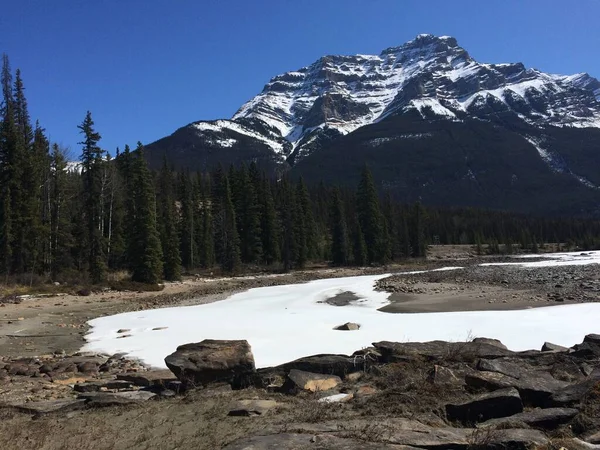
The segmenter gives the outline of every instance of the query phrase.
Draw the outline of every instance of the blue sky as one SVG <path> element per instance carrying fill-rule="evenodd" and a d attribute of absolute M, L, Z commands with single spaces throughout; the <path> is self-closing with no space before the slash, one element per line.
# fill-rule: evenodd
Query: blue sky
<path fill-rule="evenodd" d="M 13 69 L 21 67 L 33 120 L 38 118 L 53 140 L 71 148 L 74 155 L 79 153 L 77 124 L 81 122 L 87 110 L 91 110 L 104 147 L 114 153 L 115 147 L 140 141 L 149 143 L 192 121 L 230 117 L 243 103 L 259 92 L 271 76 L 310 64 L 324 54 L 379 53 L 383 48 L 399 45 L 422 33 L 453 36 L 476 59 L 486 62 L 522 62 L 527 66 L 554 73 L 587 72 L 600 78 L 600 1 L 510 0 L 495 1 L 327 0 L 24 0 L 5 2 L 0 17 L 0 53 L 8 53 Z"/>

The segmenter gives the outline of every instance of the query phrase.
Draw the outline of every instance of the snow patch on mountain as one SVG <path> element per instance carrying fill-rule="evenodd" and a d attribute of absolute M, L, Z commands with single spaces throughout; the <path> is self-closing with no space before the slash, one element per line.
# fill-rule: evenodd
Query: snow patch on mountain
<path fill-rule="evenodd" d="M 282 142 L 276 138 L 260 133 L 252 128 L 248 127 L 236 122 L 225 120 L 218 120 L 211 122 L 198 122 L 191 125 L 197 130 L 206 134 L 205 132 L 210 132 L 207 141 L 217 143 L 225 147 L 231 147 L 238 141 L 235 139 L 224 137 L 223 132 L 230 131 L 253 138 L 264 143 L 268 146 L 277 154 L 284 152 L 284 146 Z M 214 134 L 216 138 L 211 137 Z"/>

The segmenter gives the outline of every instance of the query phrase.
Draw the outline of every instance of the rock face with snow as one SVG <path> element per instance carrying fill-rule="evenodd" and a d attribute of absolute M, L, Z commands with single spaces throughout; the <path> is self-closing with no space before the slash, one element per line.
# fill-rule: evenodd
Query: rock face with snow
<path fill-rule="evenodd" d="M 156 166 L 165 152 L 176 165 L 192 164 L 203 170 L 214 165 L 255 161 L 270 170 L 293 170 L 309 179 L 331 179 L 337 182 L 354 182 L 353 170 L 368 162 L 385 188 L 400 192 L 409 200 L 420 197 L 438 198 L 438 192 L 474 191 L 481 199 L 468 195 L 463 204 L 520 209 L 491 190 L 497 185 L 531 193 L 552 179 L 562 192 L 582 191 L 575 195 L 584 202 L 600 185 L 600 175 L 590 170 L 590 163 L 598 163 L 600 132 L 600 81 L 584 73 L 569 76 L 549 74 L 525 66 L 521 63 L 487 64 L 476 61 L 450 36 L 420 35 L 403 45 L 389 48 L 377 55 L 325 56 L 308 66 L 273 77 L 258 95 L 243 105 L 231 119 L 192 123 L 148 147 L 151 162 Z M 522 179 L 527 175 L 513 168 L 512 164 L 526 167 L 539 181 L 534 185 Z M 437 203 L 452 204 L 463 195 L 440 199 Z M 451 174 L 439 172 L 436 159 L 447 169 L 449 158 Z M 501 177 L 491 180 L 488 172 L 502 170 Z M 586 204 L 574 205 L 582 211 Z M 487 161 L 481 166 L 478 157 Z"/>

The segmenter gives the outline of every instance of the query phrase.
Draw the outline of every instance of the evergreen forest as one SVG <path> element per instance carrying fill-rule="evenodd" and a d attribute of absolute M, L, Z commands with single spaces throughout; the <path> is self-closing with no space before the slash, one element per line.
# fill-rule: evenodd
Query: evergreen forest
<path fill-rule="evenodd" d="M 522 249 L 537 253 L 547 242 L 562 242 L 570 248 L 591 249 L 600 246 L 600 223 L 591 219 L 526 216 L 499 211 L 438 208 L 398 202 L 375 181 L 366 165 L 354 190 L 320 183 L 308 185 L 301 179 L 264 173 L 252 162 L 242 166 L 216 167 L 211 172 L 173 171 L 166 154 L 160 171 L 149 170 L 141 142 L 131 149 L 128 145 L 111 153 L 102 147 L 102 138 L 90 112 L 83 114 L 80 125 L 79 160 L 70 162 L 67 149 L 49 141 L 43 126 L 30 118 L 21 71 L 12 72 L 7 55 L 3 56 L 1 77 L 2 97 L 0 108 L 0 273 L 6 278 L 30 283 L 38 279 L 57 281 L 76 280 L 83 284 L 103 284 L 111 272 L 126 271 L 134 282 L 156 284 L 164 280 L 179 280 L 183 274 L 203 269 L 234 273 L 252 270 L 287 271 L 324 263 L 340 266 L 381 265 L 425 256 L 429 244 L 469 244 L 479 253 L 510 253 Z"/>

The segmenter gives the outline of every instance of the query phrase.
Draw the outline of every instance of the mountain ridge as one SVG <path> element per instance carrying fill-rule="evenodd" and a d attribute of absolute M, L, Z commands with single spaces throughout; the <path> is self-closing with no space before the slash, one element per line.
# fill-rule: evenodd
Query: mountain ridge
<path fill-rule="evenodd" d="M 586 73 L 567 75 L 548 74 L 519 63 L 490 64 L 476 62 L 454 37 L 423 34 L 402 45 L 385 49 L 378 55 L 327 55 L 305 67 L 274 76 L 257 95 L 242 105 L 232 118 L 194 122 L 149 146 L 150 160 L 153 165 L 166 153 L 176 166 L 186 165 L 196 170 L 206 170 L 218 164 L 237 164 L 254 161 L 269 172 L 281 173 L 292 169 L 293 174 L 304 175 L 315 171 L 301 161 L 323 161 L 325 152 L 334 152 L 341 160 L 338 164 L 351 164 L 335 146 L 352 144 L 354 138 L 342 139 L 364 128 L 379 130 L 376 124 L 397 119 L 422 121 L 428 124 L 429 133 L 435 132 L 435 122 L 453 122 L 456 127 L 441 127 L 448 133 L 464 122 L 481 121 L 500 127 L 507 133 L 517 133 L 544 164 L 549 172 L 572 177 L 585 190 L 598 191 L 600 178 L 578 163 L 578 151 L 583 160 L 598 163 L 600 148 L 596 142 L 596 131 L 600 130 L 600 81 Z M 400 138 L 384 126 L 391 135 L 373 138 L 400 151 L 412 151 L 401 140 L 412 139 L 417 143 L 418 137 Z M 364 138 L 365 144 L 352 156 L 364 161 L 370 159 L 380 146 Z M 321 166 L 315 178 L 328 179 L 327 166 Z M 566 135 L 576 138 L 571 145 L 564 140 Z M 452 139 L 447 139 L 448 145 L 462 145 Z M 385 163 L 395 165 L 394 158 L 390 156 Z M 381 180 L 383 186 L 391 180 Z"/>

